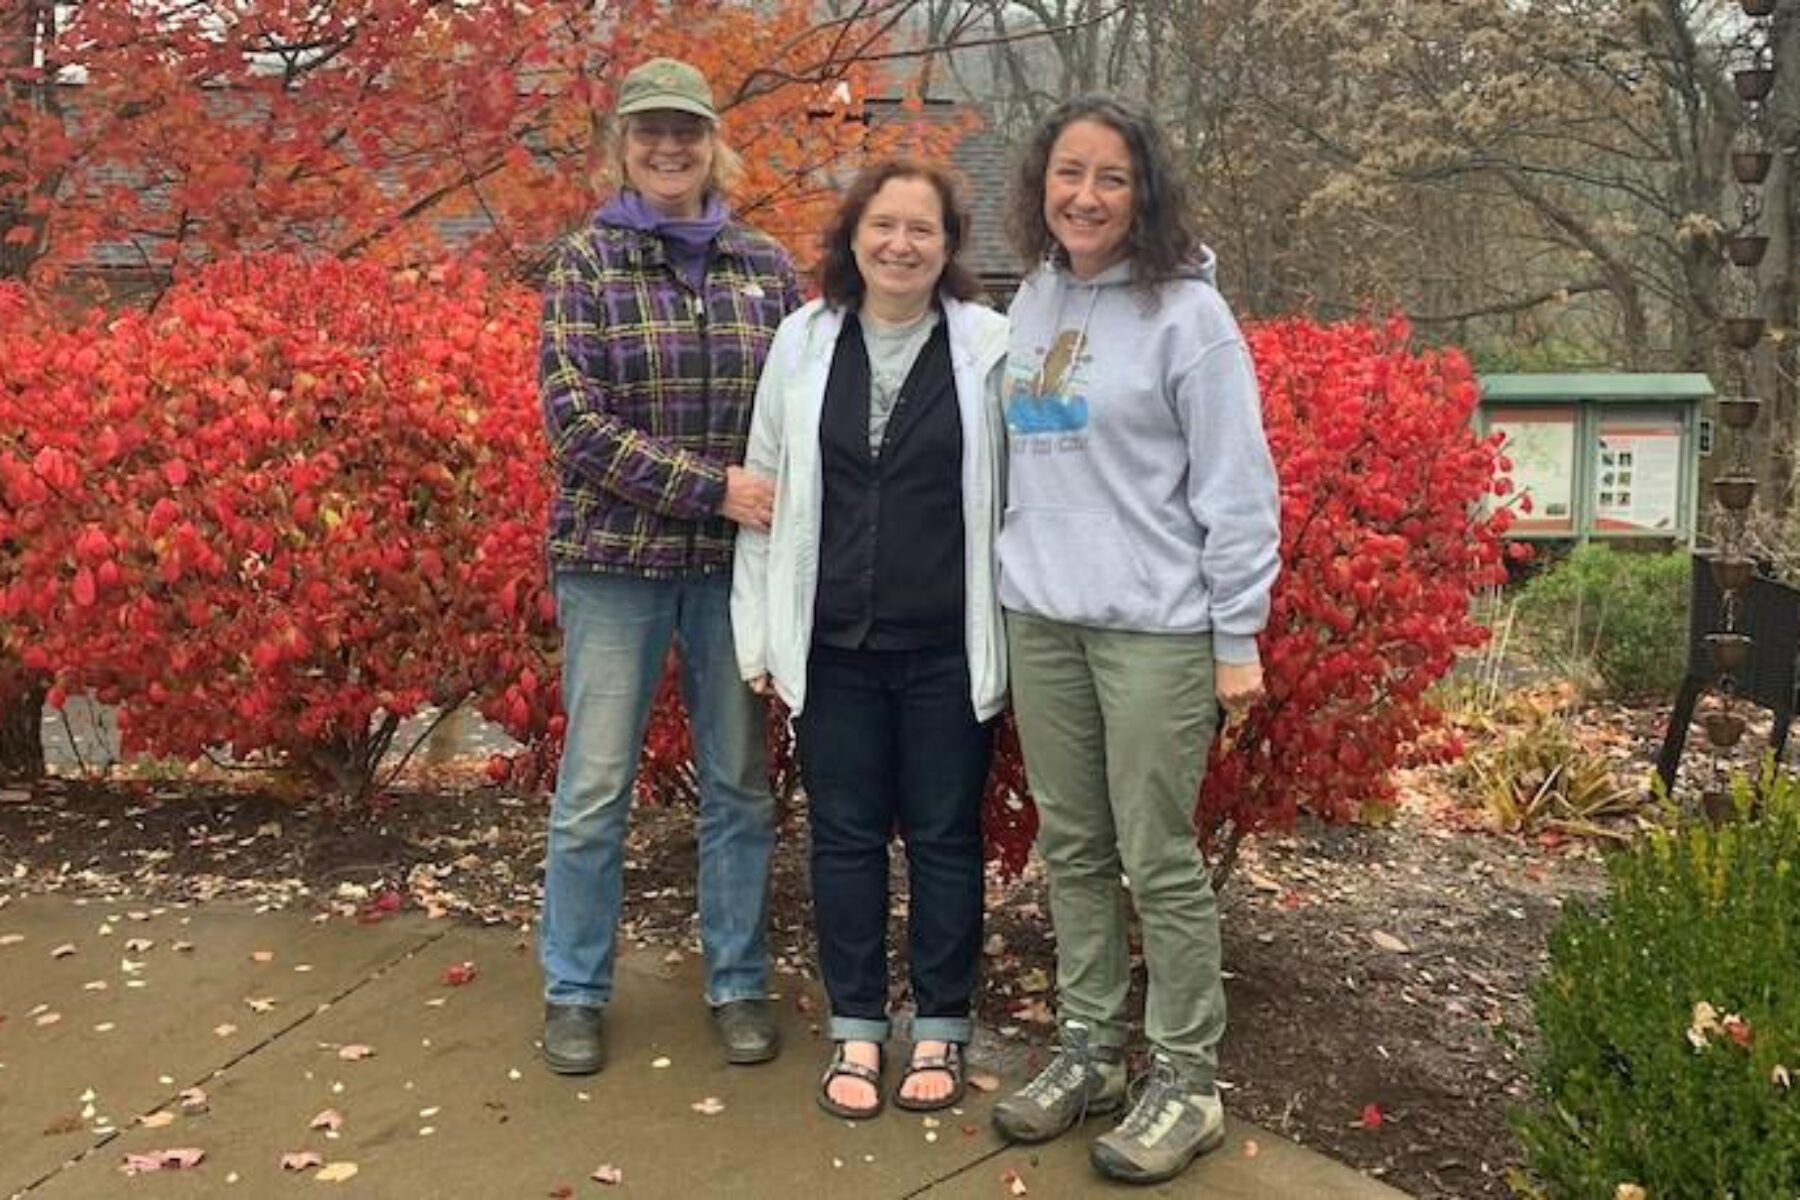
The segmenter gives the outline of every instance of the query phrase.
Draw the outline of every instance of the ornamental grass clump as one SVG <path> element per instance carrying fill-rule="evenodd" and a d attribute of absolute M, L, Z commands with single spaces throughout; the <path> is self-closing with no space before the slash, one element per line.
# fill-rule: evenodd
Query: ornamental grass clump
<path fill-rule="evenodd" d="M 1542 1197 L 1769 1198 L 1800 1196 L 1800 817 L 1800 785 L 1785 777 L 1771 783 L 1757 802 L 1740 782 L 1736 820 L 1716 827 L 1695 821 L 1657 830 L 1609 861 L 1612 897 L 1603 911 L 1572 907 L 1551 937 L 1549 971 L 1534 993 L 1540 1038 L 1533 1105 L 1513 1118 L 1534 1179 L 1520 1191 Z"/>

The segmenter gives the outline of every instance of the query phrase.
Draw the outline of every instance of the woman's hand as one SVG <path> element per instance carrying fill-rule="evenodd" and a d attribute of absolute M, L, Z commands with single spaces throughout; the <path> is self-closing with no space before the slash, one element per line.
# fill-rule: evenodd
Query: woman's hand
<path fill-rule="evenodd" d="M 1240 718 L 1251 707 L 1263 699 L 1265 695 L 1262 666 L 1258 663 L 1215 663 L 1215 694 L 1226 710 L 1228 719 Z"/>
<path fill-rule="evenodd" d="M 773 686 L 771 677 L 767 672 L 747 681 L 747 686 L 758 696 L 767 697 L 773 694 Z"/>
<path fill-rule="evenodd" d="M 769 479 L 744 467 L 732 466 L 726 468 L 726 494 L 719 510 L 721 515 L 748 528 L 767 533 L 771 523 L 774 498 L 774 483 Z"/>

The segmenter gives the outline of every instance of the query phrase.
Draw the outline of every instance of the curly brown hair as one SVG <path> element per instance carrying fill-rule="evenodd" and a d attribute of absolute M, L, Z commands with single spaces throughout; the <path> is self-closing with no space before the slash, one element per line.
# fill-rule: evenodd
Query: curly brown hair
<path fill-rule="evenodd" d="M 1201 243 L 1192 223 L 1185 183 L 1166 133 L 1150 113 L 1128 99 L 1092 94 L 1063 102 L 1039 123 L 1015 172 L 1008 207 L 1007 232 L 1016 252 L 1029 266 L 1050 260 L 1066 265 L 1067 255 L 1048 229 L 1043 206 L 1049 158 L 1061 133 L 1077 121 L 1093 121 L 1116 131 L 1128 146 L 1132 168 L 1132 218 L 1126 250 L 1136 285 L 1152 295 L 1197 258 Z"/>
<path fill-rule="evenodd" d="M 822 258 L 817 270 L 822 296 L 835 308 L 850 309 L 858 306 L 867 287 L 855 260 L 853 246 L 856 229 L 869 204 L 885 184 L 896 179 L 921 179 L 932 185 L 939 197 L 946 242 L 946 262 L 937 286 L 938 292 L 965 302 L 981 294 L 980 282 L 958 259 L 968 240 L 969 217 L 952 176 L 937 166 L 906 159 L 890 159 L 863 169 L 845 193 L 822 238 Z"/>

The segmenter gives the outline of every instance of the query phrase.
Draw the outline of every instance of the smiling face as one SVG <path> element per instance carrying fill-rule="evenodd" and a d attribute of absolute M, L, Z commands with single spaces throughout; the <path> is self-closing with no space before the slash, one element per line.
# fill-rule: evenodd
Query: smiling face
<path fill-rule="evenodd" d="M 1120 133 L 1107 124 L 1085 119 L 1071 122 L 1058 136 L 1048 157 L 1044 191 L 1044 216 L 1049 233 L 1066 251 L 1073 273 L 1079 278 L 1090 278 L 1126 257 L 1133 219 L 1134 173 L 1130 149 Z"/>
<path fill-rule="evenodd" d="M 886 180 L 871 198 L 858 220 L 852 240 L 852 252 L 865 287 L 867 301 L 890 311 L 909 312 L 929 304 L 949 255 L 942 202 L 936 187 L 926 178 L 901 176 Z"/>
<path fill-rule="evenodd" d="M 673 217 L 695 217 L 701 214 L 715 151 L 713 125 L 702 117 L 670 110 L 652 110 L 625 117 L 623 135 L 623 163 L 626 182 L 657 210 Z"/>

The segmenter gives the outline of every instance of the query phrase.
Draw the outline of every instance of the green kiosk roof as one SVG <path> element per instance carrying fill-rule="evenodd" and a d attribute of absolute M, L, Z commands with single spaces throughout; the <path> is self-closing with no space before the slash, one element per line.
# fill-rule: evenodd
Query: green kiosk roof
<path fill-rule="evenodd" d="M 1678 401 L 1703 399 L 1714 395 L 1714 389 L 1707 375 L 1695 373 L 1600 373 L 1485 374 L 1480 377 L 1483 401 L 1519 402 L 1587 400 L 1594 401 Z"/>

